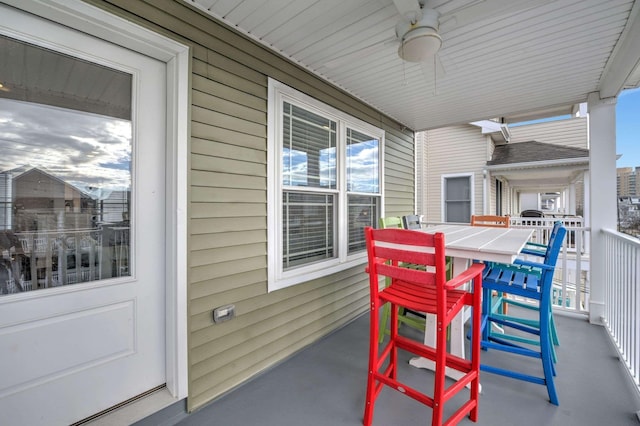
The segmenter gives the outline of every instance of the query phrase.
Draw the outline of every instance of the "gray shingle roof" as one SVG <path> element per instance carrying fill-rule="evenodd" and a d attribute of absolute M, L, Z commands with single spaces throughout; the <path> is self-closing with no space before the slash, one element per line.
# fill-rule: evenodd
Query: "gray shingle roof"
<path fill-rule="evenodd" d="M 535 141 L 524 142 L 500 145 L 496 146 L 494 151 L 492 160 L 487 162 L 487 165 L 500 165 L 558 160 L 566 159 L 585 158 L 588 162 L 589 153 L 588 149 L 569 147 L 559 145 L 543 143 Z"/>

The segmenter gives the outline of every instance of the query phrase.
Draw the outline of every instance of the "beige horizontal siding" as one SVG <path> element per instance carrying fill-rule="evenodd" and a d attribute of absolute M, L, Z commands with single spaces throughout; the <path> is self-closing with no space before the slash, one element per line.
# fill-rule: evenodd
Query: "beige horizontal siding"
<path fill-rule="evenodd" d="M 423 150 L 420 160 L 419 171 L 422 181 L 419 204 L 421 213 L 427 221 L 439 222 L 445 220 L 442 216 L 442 177 L 445 175 L 470 173 L 474 175 L 474 206 L 472 206 L 472 214 L 478 214 L 483 211 L 482 201 L 483 181 L 482 170 L 486 165 L 488 144 L 486 136 L 482 135 L 479 127 L 468 125 L 462 125 L 425 131 L 421 134 Z"/>
<path fill-rule="evenodd" d="M 390 132 L 386 136 L 384 156 L 385 162 L 384 166 L 385 174 L 384 190 L 385 200 L 384 216 L 399 216 L 415 213 L 415 197 L 414 193 L 415 189 L 414 146 L 413 142 L 401 137 L 397 134 Z"/>
<path fill-rule="evenodd" d="M 397 214 L 414 212 L 414 156 L 413 133 L 402 129 L 400 124 L 281 57 L 189 6 L 187 2 L 170 0 L 113 0 L 107 1 L 89 0 L 89 2 L 190 45 L 192 54 L 190 151 L 188 308 L 189 314 L 189 383 L 188 410 L 192 410 L 230 390 L 365 312 L 368 306 L 368 283 L 362 266 L 267 294 L 267 77 L 272 77 L 344 112 L 385 130 L 385 185 L 386 209 Z M 213 324 L 211 312 L 213 308 L 231 303 L 236 305 L 236 319 L 220 324 Z"/>
<path fill-rule="evenodd" d="M 509 127 L 512 137 L 511 142 L 514 143 L 530 141 L 534 140 L 538 142 L 560 145 L 578 148 L 588 149 L 587 118 L 572 118 L 570 119 L 558 120 L 520 126 Z"/>
<path fill-rule="evenodd" d="M 266 216 L 266 204 L 250 203 L 213 203 L 207 202 L 199 203 L 195 202 L 191 204 L 191 217 L 195 219 L 197 218 L 220 217 L 247 217 L 251 216 L 262 217 Z M 227 175 L 222 175 L 218 176 L 214 174 L 214 179 L 223 179 L 228 178 Z M 245 187 L 248 186 L 243 183 L 240 183 Z"/>

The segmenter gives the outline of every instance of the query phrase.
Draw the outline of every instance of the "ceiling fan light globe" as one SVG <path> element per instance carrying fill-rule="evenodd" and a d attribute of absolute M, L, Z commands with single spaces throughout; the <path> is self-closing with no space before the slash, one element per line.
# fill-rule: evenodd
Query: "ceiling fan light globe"
<path fill-rule="evenodd" d="M 409 31 L 403 36 L 401 44 L 398 50 L 398 54 L 401 59 L 410 62 L 421 62 L 434 56 L 440 48 L 442 43 L 442 39 L 434 28 L 428 27 L 418 27 Z"/>

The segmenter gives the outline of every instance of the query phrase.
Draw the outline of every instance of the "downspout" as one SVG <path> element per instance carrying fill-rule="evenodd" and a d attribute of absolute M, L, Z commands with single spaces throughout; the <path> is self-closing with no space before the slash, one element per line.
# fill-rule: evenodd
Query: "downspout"
<path fill-rule="evenodd" d="M 483 179 L 482 193 L 483 203 L 482 201 L 483 210 L 482 214 L 486 215 L 490 213 L 490 188 L 488 185 L 489 180 L 488 177 L 488 171 L 485 166 L 482 171 Z M 492 148 L 495 149 L 493 145 L 493 141 L 490 135 L 486 134 L 485 144 L 486 148 L 485 155 L 485 164 L 492 159 Z"/>
<path fill-rule="evenodd" d="M 485 215 L 490 213 L 490 210 L 488 204 L 488 199 L 491 197 L 488 197 L 489 189 L 488 184 L 489 180 L 487 176 L 488 174 L 487 170 L 483 168 L 482 172 L 483 178 L 483 191 L 482 195 L 483 201 L 483 214 Z"/>

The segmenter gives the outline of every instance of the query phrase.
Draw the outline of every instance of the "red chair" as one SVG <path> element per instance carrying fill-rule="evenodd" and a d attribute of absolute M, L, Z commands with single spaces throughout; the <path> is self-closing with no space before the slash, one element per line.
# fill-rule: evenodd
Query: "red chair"
<path fill-rule="evenodd" d="M 431 234 L 421 231 L 397 229 L 373 229 L 369 226 L 365 229 L 371 302 L 369 364 L 364 419 L 364 425 L 370 425 L 373 419 L 375 400 L 385 384 L 432 408 L 432 425 L 455 424 L 467 415 L 475 422 L 478 416 L 480 345 L 481 295 L 483 264 L 476 264 L 447 282 L 446 271 L 444 237 L 442 233 Z M 435 361 L 435 383 L 432 397 L 398 381 L 397 376 L 398 348 Z M 433 348 L 398 334 L 397 320 L 399 307 L 437 315 L 436 347 Z M 450 321 L 466 306 L 473 307 L 472 322 L 471 361 L 446 353 L 446 331 Z M 471 382 L 470 398 L 444 422 L 444 406 L 449 399 Z M 387 343 L 379 346 L 379 311 L 387 302 L 391 305 L 390 338 Z M 445 366 L 459 371 L 465 375 L 449 387 L 445 387 Z M 403 268 L 402 263 L 426 265 L 426 270 Z M 457 289 L 472 279 L 474 292 Z M 389 278 L 390 284 L 380 291 L 379 284 L 382 277 Z"/>

